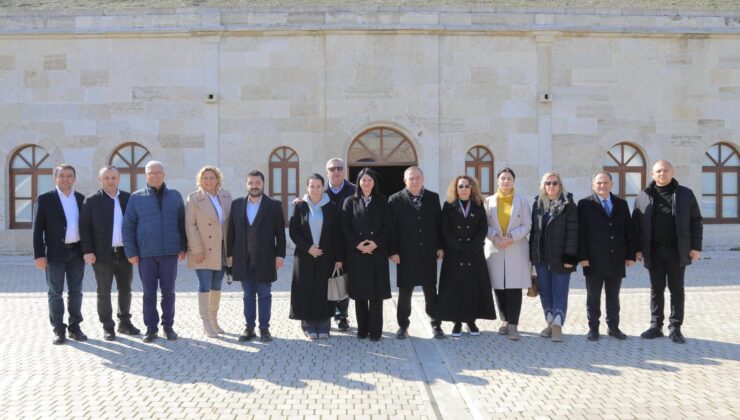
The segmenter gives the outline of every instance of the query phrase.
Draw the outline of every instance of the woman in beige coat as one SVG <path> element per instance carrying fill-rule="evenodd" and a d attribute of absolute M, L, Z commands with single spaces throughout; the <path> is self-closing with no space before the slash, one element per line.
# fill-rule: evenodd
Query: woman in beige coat
<path fill-rule="evenodd" d="M 188 195 L 186 207 L 186 231 L 188 242 L 188 268 L 195 269 L 199 284 L 198 302 L 200 316 L 202 320 L 204 332 L 208 337 L 215 337 L 224 331 L 218 326 L 217 317 L 221 295 L 221 286 L 227 264 L 225 247 L 229 213 L 231 206 L 232 197 L 230 193 L 220 188 L 224 176 L 216 166 L 205 166 L 198 173 L 196 180 L 198 190 Z"/>
<path fill-rule="evenodd" d="M 522 303 L 522 289 L 531 287 L 531 264 L 530 266 L 528 236 L 531 226 L 531 211 L 525 195 L 514 192 L 515 173 L 509 168 L 504 168 L 497 174 L 498 188 L 496 193 L 486 199 L 485 204 L 488 220 L 488 233 L 485 246 L 485 255 L 501 318 L 503 323 L 499 330 L 499 334 L 504 335 L 513 340 L 519 340 L 518 326 Z"/>

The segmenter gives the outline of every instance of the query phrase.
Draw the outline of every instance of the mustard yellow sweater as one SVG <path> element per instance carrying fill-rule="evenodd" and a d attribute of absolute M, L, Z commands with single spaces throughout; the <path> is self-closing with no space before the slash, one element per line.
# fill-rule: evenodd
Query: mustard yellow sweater
<path fill-rule="evenodd" d="M 503 235 L 507 235 L 508 226 L 512 213 L 514 192 L 513 188 L 509 195 L 504 195 L 500 189 L 498 189 L 497 194 L 497 212 L 498 220 L 502 230 Z"/>

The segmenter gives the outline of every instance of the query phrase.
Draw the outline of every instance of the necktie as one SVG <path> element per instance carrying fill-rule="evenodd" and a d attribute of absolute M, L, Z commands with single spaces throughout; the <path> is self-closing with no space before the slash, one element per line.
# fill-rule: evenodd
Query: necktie
<path fill-rule="evenodd" d="M 602 204 L 608 216 L 612 215 L 611 214 L 611 210 L 608 199 L 607 201 L 606 199 L 602 200 Z"/>

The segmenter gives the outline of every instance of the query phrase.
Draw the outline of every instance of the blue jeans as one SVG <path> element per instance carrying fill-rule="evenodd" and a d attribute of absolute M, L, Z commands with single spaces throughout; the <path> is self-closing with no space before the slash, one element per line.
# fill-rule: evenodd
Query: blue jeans
<path fill-rule="evenodd" d="M 248 268 L 245 280 L 241 281 L 242 287 L 244 294 L 243 298 L 244 306 L 244 315 L 247 327 L 255 328 L 256 320 L 257 303 L 255 299 L 258 296 L 259 316 L 259 329 L 268 329 L 271 315 L 271 305 L 272 301 L 271 288 L 272 282 L 258 282 L 256 279 L 256 270 Z"/>
<path fill-rule="evenodd" d="M 225 274 L 225 269 L 220 270 L 202 269 L 195 269 L 199 284 L 198 292 L 208 292 L 212 290 L 217 291 L 221 291 L 222 281 Z"/>
<path fill-rule="evenodd" d="M 47 267 L 45 272 L 48 289 L 49 320 L 55 332 L 64 332 L 68 326 L 64 324 L 64 304 L 63 295 L 65 275 L 66 275 L 68 291 L 67 308 L 69 315 L 69 330 L 79 329 L 79 325 L 83 320 L 81 311 L 82 301 L 82 290 L 85 265 L 80 247 L 71 250 L 63 262 L 47 262 Z"/>
<path fill-rule="evenodd" d="M 301 321 L 301 326 L 304 331 L 308 333 L 323 334 L 321 333 L 329 334 L 330 330 L 330 322 L 331 318 L 326 318 L 326 319 L 306 321 L 305 320 Z"/>
<path fill-rule="evenodd" d="M 178 255 L 168 255 L 170 256 L 141 257 L 138 268 L 143 288 L 143 302 L 144 322 L 148 331 L 157 331 L 159 322 L 159 314 L 157 310 L 157 290 L 159 286 L 162 297 L 161 301 L 162 317 L 161 315 L 162 324 L 165 329 L 172 328 L 174 323 L 175 307 L 175 282 L 177 274 Z"/>
<path fill-rule="evenodd" d="M 546 264 L 537 264 L 535 267 L 537 274 L 537 285 L 539 290 L 541 302 L 546 320 L 551 321 L 555 320 L 556 325 L 564 325 L 567 311 L 568 298 L 570 278 L 571 273 L 560 273 L 551 271 Z M 558 317 L 560 322 L 557 321 Z"/>

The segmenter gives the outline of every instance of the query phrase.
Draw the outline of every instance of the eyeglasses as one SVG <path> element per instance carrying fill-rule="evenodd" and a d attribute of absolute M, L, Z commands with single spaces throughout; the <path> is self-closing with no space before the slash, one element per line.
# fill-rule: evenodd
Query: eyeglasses
<path fill-rule="evenodd" d="M 337 172 L 345 170 L 343 169 L 345 168 L 340 166 L 338 167 L 330 167 L 326 169 L 331 172 Z"/>
<path fill-rule="evenodd" d="M 547 181 L 543 184 L 545 184 L 545 186 L 557 186 L 559 185 L 559 181 Z"/>
<path fill-rule="evenodd" d="M 469 189 L 472 187 L 469 185 L 458 185 L 457 188 L 460 189 Z"/>

